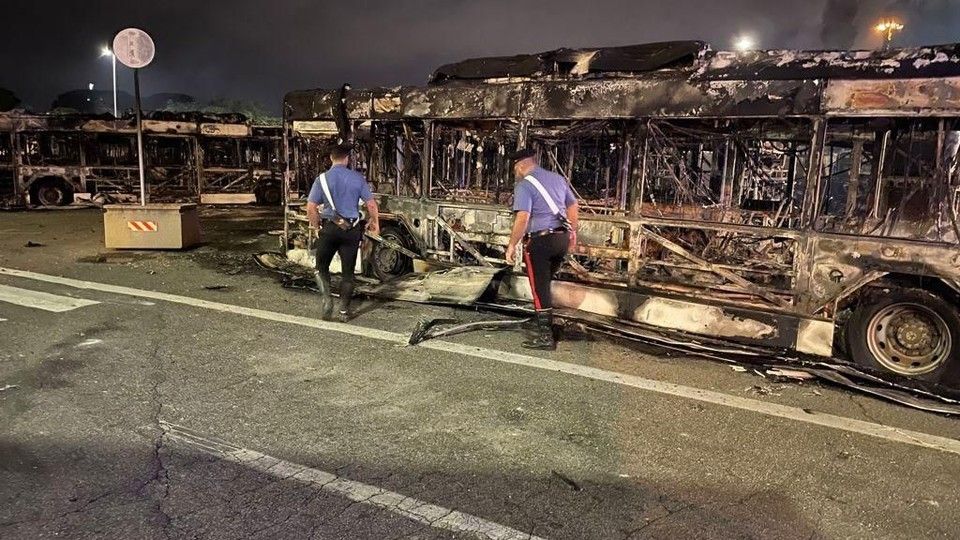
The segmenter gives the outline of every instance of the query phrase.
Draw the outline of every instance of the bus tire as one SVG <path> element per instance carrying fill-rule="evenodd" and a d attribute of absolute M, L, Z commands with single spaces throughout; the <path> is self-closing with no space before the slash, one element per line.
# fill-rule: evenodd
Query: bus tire
<path fill-rule="evenodd" d="M 413 261 L 407 256 L 385 246 L 379 242 L 375 242 L 372 251 L 371 257 L 372 261 L 371 268 L 374 275 L 379 281 L 387 281 L 411 272 L 413 268 Z M 405 248 L 410 249 L 412 243 L 402 229 L 394 226 L 386 226 L 381 229 L 380 236 Z"/>
<path fill-rule="evenodd" d="M 256 202 L 258 205 L 271 206 L 277 206 L 281 204 L 282 200 L 282 189 L 277 183 L 268 183 L 257 187 L 255 191 Z"/>
<path fill-rule="evenodd" d="M 32 205 L 42 207 L 65 206 L 74 203 L 74 191 L 72 186 L 65 179 L 58 177 L 46 177 L 38 180 L 33 183 L 30 188 L 30 201 Z"/>
<path fill-rule="evenodd" d="M 881 293 L 866 294 L 853 311 L 845 329 L 845 346 L 852 360 L 859 365 L 879 372 L 953 385 L 960 382 L 960 318 L 955 308 L 938 296 L 921 289 L 892 288 Z"/>

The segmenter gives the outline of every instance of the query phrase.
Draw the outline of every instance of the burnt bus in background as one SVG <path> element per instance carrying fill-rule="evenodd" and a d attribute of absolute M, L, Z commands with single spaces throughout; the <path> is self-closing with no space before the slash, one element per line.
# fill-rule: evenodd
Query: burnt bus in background
<path fill-rule="evenodd" d="M 0 116 L 0 199 L 9 205 L 60 206 L 72 203 L 76 194 L 140 194 L 135 119 L 129 118 L 115 119 L 111 116 L 67 115 L 38 115 L 7 113 Z M 152 201 L 195 201 L 210 197 L 215 201 L 218 197 L 227 202 L 240 202 L 231 195 L 252 194 L 259 203 L 279 205 L 282 199 L 279 163 L 282 128 L 266 126 L 252 126 L 240 115 L 207 115 L 196 113 L 157 113 L 148 114 L 144 120 L 145 167 L 149 196 Z"/>
<path fill-rule="evenodd" d="M 323 166 L 323 148 L 338 137 L 349 136 L 358 144 L 357 165 L 373 183 L 384 215 L 383 234 L 428 259 L 501 266 L 511 224 L 512 173 L 504 155 L 524 144 L 537 148 L 542 164 L 567 176 L 582 209 L 578 250 L 554 290 L 559 306 L 688 333 L 757 342 L 825 357 L 844 351 L 856 362 L 877 371 L 956 384 L 960 370 L 960 260 L 958 210 L 960 191 L 960 45 L 884 51 L 713 51 L 701 42 L 680 42 L 471 60 L 438 68 L 427 87 L 295 91 L 285 96 L 285 140 L 291 153 L 285 181 L 301 195 Z M 286 246 L 294 250 L 306 245 L 301 200 L 288 200 Z M 380 246 L 372 259 L 375 273 L 384 278 L 411 270 L 408 259 Z M 529 294 L 522 280 L 514 280 L 516 298 Z"/>

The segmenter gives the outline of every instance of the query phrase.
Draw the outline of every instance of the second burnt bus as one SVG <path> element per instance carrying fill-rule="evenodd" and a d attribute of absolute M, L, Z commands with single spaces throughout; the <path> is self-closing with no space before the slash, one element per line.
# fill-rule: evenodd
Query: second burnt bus
<path fill-rule="evenodd" d="M 139 193 L 139 180 L 135 121 L 131 118 L 69 114 L 38 115 L 12 112 L 0 114 L 0 201 L 10 205 L 59 206 L 70 204 L 78 194 L 118 194 L 133 195 Z M 146 176 L 150 200 L 156 201 L 242 202 L 251 196 L 259 203 L 280 205 L 282 199 L 279 158 L 281 151 L 281 127 L 252 125 L 239 115 L 209 115 L 198 113 L 161 113 L 149 113 L 143 121 Z"/>
<path fill-rule="evenodd" d="M 888 374 L 956 383 L 960 372 L 960 252 L 957 213 L 960 202 L 960 45 L 884 51 L 713 51 L 701 42 L 673 42 L 603 49 L 561 50 L 517 57 L 470 60 L 438 68 L 427 87 L 296 91 L 285 97 L 285 137 L 290 151 L 289 188 L 302 193 L 323 166 L 324 147 L 339 135 L 358 143 L 358 164 L 374 185 L 383 213 L 383 234 L 425 258 L 467 264 L 502 265 L 512 219 L 510 208 L 514 180 L 505 155 L 523 144 L 537 148 L 542 164 L 567 176 L 581 204 L 580 245 L 555 290 L 558 305 L 592 314 L 691 334 L 754 342 L 824 357 L 845 351 L 856 363 Z M 373 272 L 384 279 L 410 270 L 409 259 L 380 247 L 372 258 Z M 289 200 L 287 243 L 291 249 L 305 245 L 298 200 Z M 507 293 L 521 299 L 530 293 L 521 279 L 512 281 Z"/>

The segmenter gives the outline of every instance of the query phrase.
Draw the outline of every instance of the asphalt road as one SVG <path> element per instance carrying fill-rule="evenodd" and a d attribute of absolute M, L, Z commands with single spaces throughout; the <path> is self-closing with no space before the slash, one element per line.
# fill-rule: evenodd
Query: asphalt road
<path fill-rule="evenodd" d="M 110 252 L 102 248 L 100 214 L 94 210 L 0 214 L 0 267 L 34 273 L 0 274 L 0 538 L 553 538 L 960 538 L 960 422 L 817 384 L 780 384 L 709 361 L 655 355 L 587 336 L 563 343 L 555 354 L 527 354 L 519 332 L 473 333 L 427 347 L 406 347 L 401 342 L 420 318 L 478 316 L 441 307 L 369 302 L 350 327 L 316 321 L 316 298 L 306 292 L 284 289 L 252 264 L 250 253 L 276 247 L 277 216 L 263 209 L 205 209 L 206 245 L 183 253 Z"/>

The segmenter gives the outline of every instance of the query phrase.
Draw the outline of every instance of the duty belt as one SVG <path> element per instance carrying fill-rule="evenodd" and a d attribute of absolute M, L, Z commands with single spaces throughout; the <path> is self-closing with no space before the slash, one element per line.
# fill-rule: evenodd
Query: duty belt
<path fill-rule="evenodd" d="M 359 217 L 357 218 L 342 218 L 344 222 L 348 223 L 350 226 L 350 228 L 355 227 L 361 220 Z M 323 221 L 331 223 L 337 225 L 337 218 L 323 218 Z"/>
<path fill-rule="evenodd" d="M 530 232 L 525 235 L 525 239 L 529 240 L 531 239 L 549 235 L 551 234 L 564 233 L 568 232 L 568 230 L 564 228 L 554 228 L 550 229 L 546 229 L 538 231 Z"/>

